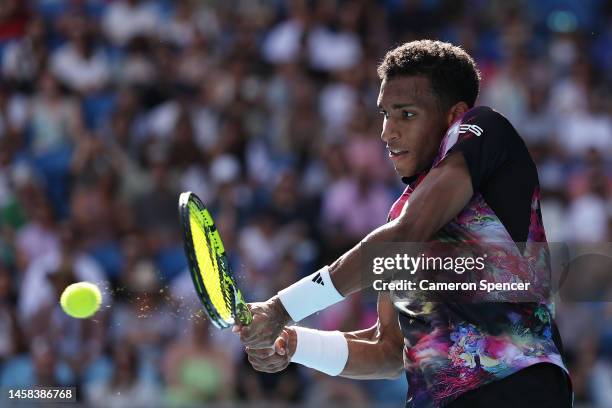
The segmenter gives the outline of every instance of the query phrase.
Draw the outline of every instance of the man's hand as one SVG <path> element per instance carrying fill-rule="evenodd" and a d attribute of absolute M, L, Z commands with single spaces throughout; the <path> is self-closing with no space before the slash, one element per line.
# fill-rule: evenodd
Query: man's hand
<path fill-rule="evenodd" d="M 265 302 L 262 302 L 249 304 L 249 308 L 253 315 L 253 319 L 250 325 L 246 326 L 238 325 L 234 326 L 233 332 L 239 333 L 241 341 L 247 346 L 253 349 L 260 349 L 271 348 L 283 329 L 290 321 L 290 317 L 277 296 L 275 296 Z"/>
<path fill-rule="evenodd" d="M 284 370 L 289 364 L 292 356 L 295 352 L 297 344 L 297 337 L 295 332 L 292 328 L 286 327 L 281 333 L 274 343 L 273 348 L 255 349 L 247 346 L 245 350 L 248 356 L 249 361 L 255 370 L 269 373 L 273 373 Z"/>

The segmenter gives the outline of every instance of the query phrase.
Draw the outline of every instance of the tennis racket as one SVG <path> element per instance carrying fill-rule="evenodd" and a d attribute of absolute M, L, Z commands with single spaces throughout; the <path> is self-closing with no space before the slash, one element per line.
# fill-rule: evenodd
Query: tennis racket
<path fill-rule="evenodd" d="M 218 231 L 211 215 L 197 195 L 191 192 L 182 192 L 179 198 L 179 211 L 185 251 L 188 261 L 190 273 L 198 296 L 211 322 L 218 328 L 222 329 L 230 327 L 237 321 L 244 325 L 249 325 L 252 320 L 252 315 L 240 291 L 237 287 L 231 273 L 225 250 Z"/>

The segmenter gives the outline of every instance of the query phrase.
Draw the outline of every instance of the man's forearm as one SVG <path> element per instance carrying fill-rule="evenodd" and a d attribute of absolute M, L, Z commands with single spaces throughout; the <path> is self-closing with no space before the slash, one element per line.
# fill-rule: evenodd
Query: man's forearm
<path fill-rule="evenodd" d="M 388 293 L 379 293 L 377 304 L 378 322 L 368 329 L 344 333 L 337 331 L 323 331 L 297 326 L 286 327 L 274 343 L 275 347 L 273 351 L 246 347 L 250 362 L 256 369 L 266 372 L 276 372 L 286 367 L 291 361 L 333 376 L 337 375 L 355 379 L 384 379 L 395 378 L 402 372 L 404 340 L 393 303 Z"/>
<path fill-rule="evenodd" d="M 399 377 L 403 372 L 403 368 L 402 345 L 389 341 L 382 340 L 376 336 L 376 327 L 358 332 L 344 333 L 349 349 L 349 356 L 345 367 L 339 376 L 355 379 L 394 379 Z"/>
<path fill-rule="evenodd" d="M 358 244 L 334 261 L 329 268 L 330 276 L 335 287 L 342 296 L 348 296 L 363 289 L 364 281 L 360 272 L 363 265 L 361 264 L 364 254 L 364 245 L 376 242 L 395 242 L 399 241 L 412 242 L 417 242 L 424 239 L 417 230 L 409 227 L 400 225 L 398 221 L 392 221 L 378 228 L 369 234 Z"/>
<path fill-rule="evenodd" d="M 467 204 L 472 196 L 473 192 L 470 179 L 466 169 L 462 154 L 453 154 L 446 159 L 444 165 L 432 171 L 412 194 L 398 218 L 378 228 L 369 234 L 358 244 L 335 261 L 330 267 L 329 271 L 332 282 L 339 293 L 344 297 L 363 289 L 363 282 L 360 272 L 364 244 L 380 242 L 423 242 L 428 240 L 440 229 L 459 213 Z"/>
<path fill-rule="evenodd" d="M 428 240 L 462 210 L 469 201 L 473 194 L 470 177 L 462 154 L 451 154 L 437 168 L 433 169 L 412 194 L 398 218 L 376 229 L 357 245 L 334 262 L 329 268 L 325 267 L 282 290 L 275 297 L 251 310 L 254 317 L 250 326 L 235 328 L 244 343 L 252 347 L 270 347 L 290 317 L 293 321 L 297 322 L 342 300 L 347 296 L 362 289 L 366 280 L 362 279 L 360 271 L 364 250 L 364 244 L 376 242 L 423 242 Z"/>
<path fill-rule="evenodd" d="M 287 323 L 291 319 L 297 322 L 302 318 L 322 309 L 364 288 L 366 280 L 362 279 L 361 264 L 364 254 L 364 246 L 371 242 L 416 242 L 423 241 L 433 234 L 432 229 L 427 223 L 423 223 L 416 219 L 408 224 L 405 220 L 396 219 L 378 228 L 368 235 L 358 244 L 335 261 L 329 268 L 325 267 L 284 290 L 279 292 L 279 296 L 275 296 L 269 300 L 284 318 L 283 322 Z M 321 307 L 317 302 L 324 303 Z M 311 302 L 304 302 L 307 298 Z M 319 283 L 313 286 L 312 282 Z"/>
<path fill-rule="evenodd" d="M 331 375 L 335 375 L 355 379 L 390 379 L 397 378 L 403 371 L 402 355 L 403 345 L 402 340 L 392 339 L 398 335 L 382 337 L 377 326 L 361 331 L 345 333 L 315 330 L 301 327 L 290 326 L 285 330 L 288 334 L 288 349 L 291 356 L 291 361 Z M 344 353 L 344 358 L 338 357 Z"/>

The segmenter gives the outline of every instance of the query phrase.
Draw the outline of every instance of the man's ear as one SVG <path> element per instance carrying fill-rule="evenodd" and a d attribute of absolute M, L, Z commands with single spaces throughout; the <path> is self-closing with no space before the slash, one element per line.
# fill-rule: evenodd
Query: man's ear
<path fill-rule="evenodd" d="M 468 106 L 465 102 L 461 101 L 452 106 L 448 111 L 446 121 L 447 119 L 447 127 L 449 126 L 462 115 L 469 110 Z"/>

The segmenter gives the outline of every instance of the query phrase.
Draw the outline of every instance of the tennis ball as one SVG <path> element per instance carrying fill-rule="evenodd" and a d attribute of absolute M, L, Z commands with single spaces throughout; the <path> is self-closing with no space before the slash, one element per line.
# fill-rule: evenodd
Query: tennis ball
<path fill-rule="evenodd" d="M 77 282 L 66 287 L 61 296 L 60 301 L 61 306 L 65 313 L 75 318 L 87 318 L 96 313 L 100 306 L 101 302 L 101 292 L 95 284 L 88 282 Z"/>

